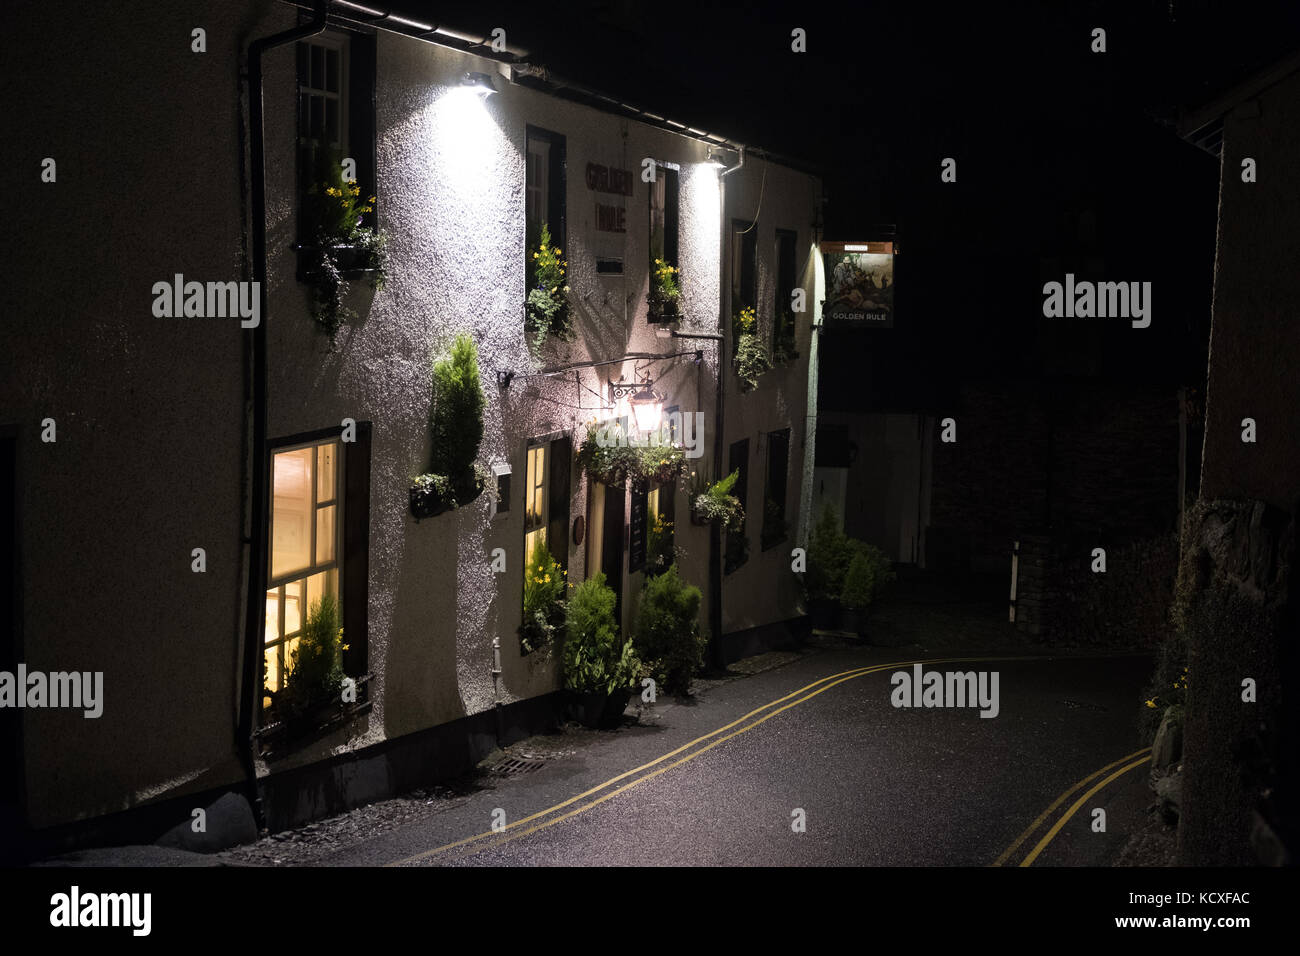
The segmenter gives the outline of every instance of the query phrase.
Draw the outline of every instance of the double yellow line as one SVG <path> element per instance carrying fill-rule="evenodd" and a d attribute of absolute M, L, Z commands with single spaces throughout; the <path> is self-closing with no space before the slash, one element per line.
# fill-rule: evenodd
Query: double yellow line
<path fill-rule="evenodd" d="M 1079 781 L 1059 796 L 1030 825 L 991 865 L 997 867 L 1004 866 L 1011 857 L 1051 816 L 1069 797 L 1089 783 L 1109 771 L 1113 771 L 1082 794 L 1042 837 L 1018 865 L 1029 868 L 1065 825 L 1085 803 L 1088 799 L 1125 773 L 1149 762 L 1151 749 L 1147 747 L 1112 762 Z"/>
<path fill-rule="evenodd" d="M 1045 659 L 1041 657 L 961 657 L 909 661 L 867 666 L 830 675 L 760 707 L 722 727 L 687 743 L 651 761 L 617 776 L 567 800 L 496 830 L 491 830 L 387 864 L 391 866 L 399 866 L 457 851 L 455 859 L 460 859 L 543 830 L 587 811 L 635 787 L 693 759 L 729 740 L 758 726 L 770 719 L 846 681 L 869 674 L 920 664 Z M 623 781 L 630 781 L 593 799 L 588 799 Z M 576 804 L 580 804 L 567 812 L 559 813 Z M 663 763 L 683 754 L 678 760 Z"/>

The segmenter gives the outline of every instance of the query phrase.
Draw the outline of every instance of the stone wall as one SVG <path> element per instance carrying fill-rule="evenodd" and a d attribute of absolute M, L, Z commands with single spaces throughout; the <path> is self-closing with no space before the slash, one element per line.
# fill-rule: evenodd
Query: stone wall
<path fill-rule="evenodd" d="M 1285 511 L 1259 502 L 1218 500 L 1197 507 L 1190 516 L 1179 585 L 1179 618 L 1190 648 L 1183 768 L 1183 793 L 1178 842 L 1179 862 L 1189 865 L 1287 864 L 1286 845 L 1294 846 L 1297 799 L 1296 707 L 1286 708 L 1286 688 L 1294 685 L 1296 658 L 1295 532 L 1295 519 Z M 1243 700 L 1243 680 L 1254 680 L 1254 702 Z"/>

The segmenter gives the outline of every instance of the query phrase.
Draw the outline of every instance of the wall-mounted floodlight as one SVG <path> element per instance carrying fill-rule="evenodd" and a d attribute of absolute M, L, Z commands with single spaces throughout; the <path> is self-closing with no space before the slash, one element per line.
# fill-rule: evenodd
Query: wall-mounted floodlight
<path fill-rule="evenodd" d="M 705 165 L 709 165 L 716 169 L 720 169 L 725 168 L 725 164 L 721 159 L 718 153 L 716 153 L 713 147 L 710 147 L 705 161 Z"/>
<path fill-rule="evenodd" d="M 494 81 L 490 74 L 479 72 L 467 72 L 462 76 L 461 87 L 477 93 L 484 98 L 498 92 Z"/>

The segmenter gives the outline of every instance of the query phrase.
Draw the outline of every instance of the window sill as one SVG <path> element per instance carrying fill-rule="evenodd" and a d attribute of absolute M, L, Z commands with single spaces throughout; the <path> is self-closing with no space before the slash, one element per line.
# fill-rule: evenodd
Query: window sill
<path fill-rule="evenodd" d="M 269 761 L 283 758 L 344 726 L 373 709 L 368 690 L 368 685 L 372 675 L 368 673 L 356 679 L 358 701 L 345 703 L 340 700 L 330 700 L 317 705 L 303 714 L 286 720 L 277 720 L 257 729 L 253 734 L 262 758 Z"/>
<path fill-rule="evenodd" d="M 341 244 L 327 247 L 335 252 L 336 267 L 341 278 L 348 281 L 372 278 L 380 274 L 381 270 L 373 268 L 365 268 L 355 265 L 362 253 L 361 247 L 348 244 Z M 322 251 L 322 247 L 303 243 L 294 243 L 289 247 L 298 254 L 297 280 L 304 283 L 311 278 L 305 263 L 309 256 Z"/>

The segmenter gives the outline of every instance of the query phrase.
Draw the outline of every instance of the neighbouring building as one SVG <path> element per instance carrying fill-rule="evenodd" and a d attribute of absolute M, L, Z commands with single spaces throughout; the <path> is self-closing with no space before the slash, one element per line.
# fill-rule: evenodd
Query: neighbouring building
<path fill-rule="evenodd" d="M 629 628 L 645 573 L 646 527 L 672 521 L 682 577 L 702 590 L 717 663 L 791 637 L 804 614 L 789 551 L 802 541 L 812 493 L 820 180 L 799 163 L 626 106 L 552 76 L 517 48 L 491 54 L 489 41 L 333 2 L 325 29 L 266 48 L 252 71 L 251 45 L 313 22 L 312 4 L 252 1 L 217 5 L 166 4 L 141 15 L 57 3 L 25 6 L 8 24 L 15 36 L 41 37 L 16 52 L 15 145 L 30 176 L 18 216 L 26 247 L 0 360 L 0 488 L 14 505 L 3 527 L 7 598 L 2 670 L 103 672 L 102 716 L 69 709 L 4 710 L 5 806 L 41 847 L 149 836 L 232 789 L 259 799 L 267 825 L 285 827 L 465 770 L 496 746 L 553 724 L 562 680 L 556 653 L 526 653 L 519 640 L 525 549 L 543 539 L 574 582 L 603 569 L 620 596 L 620 621 Z M 688 469 L 710 479 L 737 469 L 747 528 L 724 536 L 690 521 L 687 477 L 655 487 L 607 487 L 588 480 L 574 460 L 589 423 L 628 417 L 627 388 L 649 381 L 670 413 L 703 423 Z M 388 284 L 377 293 L 355 280 L 344 304 L 356 313 L 331 341 L 315 321 L 300 248 L 300 203 L 320 153 L 350 158 L 388 241 Z M 467 506 L 416 522 L 408 492 L 430 457 L 431 365 L 461 332 L 474 338 L 487 405 L 479 462 L 493 475 L 487 492 Z M 305 740 L 268 737 L 264 708 L 313 602 L 327 592 L 341 602 L 346 673 L 357 682 L 357 699 Z M 577 336 L 531 353 L 525 337 L 526 263 L 544 224 L 567 264 Z M 265 222 L 265 295 L 256 326 L 234 317 L 158 317 L 156 283 L 253 281 L 259 276 L 260 222 Z M 732 369 L 732 312 L 754 308 L 760 337 L 791 342 L 786 361 L 743 392 Z M 647 300 L 655 257 L 680 269 L 681 321 L 650 322 Z M 794 287 L 807 289 L 807 312 L 785 310 Z M 265 111 L 259 140 L 249 87 Z"/>
<path fill-rule="evenodd" d="M 1294 313 L 1300 282 L 1295 265 L 1300 239 L 1300 185 L 1292 172 L 1300 159 L 1300 54 L 1293 54 L 1232 87 L 1210 103 L 1185 115 L 1179 129 L 1188 140 L 1220 158 L 1219 208 L 1200 497 L 1183 528 L 1181 595 L 1189 667 L 1178 839 L 1179 862 L 1189 865 L 1294 865 L 1300 840 L 1300 722 L 1295 704 L 1297 673 L 1296 515 L 1300 502 L 1300 378 L 1300 325 Z"/>

